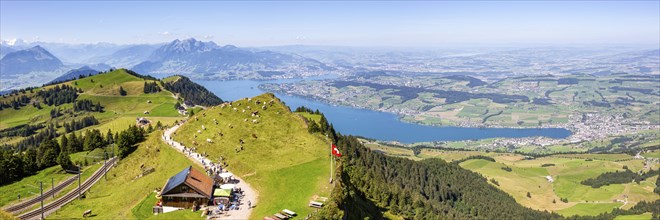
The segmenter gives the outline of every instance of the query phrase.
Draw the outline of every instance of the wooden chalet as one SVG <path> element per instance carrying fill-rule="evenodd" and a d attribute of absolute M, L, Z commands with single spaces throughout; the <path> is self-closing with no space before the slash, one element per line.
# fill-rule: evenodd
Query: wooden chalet
<path fill-rule="evenodd" d="M 211 201 L 213 193 L 213 180 L 202 172 L 195 170 L 190 166 L 169 179 L 163 188 L 160 194 L 162 198 L 162 206 L 166 206 L 184 208 L 191 208 L 193 204 L 202 205 L 207 205 Z"/>

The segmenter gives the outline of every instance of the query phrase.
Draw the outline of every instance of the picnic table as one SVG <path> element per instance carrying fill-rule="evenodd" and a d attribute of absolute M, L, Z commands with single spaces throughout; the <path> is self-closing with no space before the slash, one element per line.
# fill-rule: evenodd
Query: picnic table
<path fill-rule="evenodd" d="M 280 219 L 288 219 L 288 216 L 283 215 L 279 213 L 275 213 L 274 216 Z"/>

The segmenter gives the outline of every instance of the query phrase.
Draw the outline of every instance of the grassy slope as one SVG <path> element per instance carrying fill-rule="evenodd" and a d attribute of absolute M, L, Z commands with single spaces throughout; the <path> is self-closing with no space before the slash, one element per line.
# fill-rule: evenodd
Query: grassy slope
<path fill-rule="evenodd" d="M 138 149 L 127 157 L 119 162 L 117 166 L 110 171 L 108 175 L 108 181 L 102 180 L 95 185 L 87 195 L 87 198 L 81 201 L 75 201 L 67 205 L 48 218 L 78 218 L 85 210 L 92 209 L 97 218 L 104 219 L 136 219 L 141 216 L 135 216 L 132 210 L 157 188 L 163 186 L 169 177 L 179 172 L 193 163 L 180 153 L 163 143 L 160 139 L 162 132 L 158 131 L 150 135 L 146 141 L 139 145 Z M 141 173 L 140 165 L 144 163 L 144 167 L 151 167 L 155 168 L 155 172 L 137 179 L 133 179 Z M 199 166 L 194 165 L 195 169 L 202 170 Z M 149 209 L 154 204 L 148 204 Z M 195 215 L 199 218 L 199 214 Z"/>
<path fill-rule="evenodd" d="M 145 116 L 155 123 L 160 120 L 164 125 L 171 125 L 174 121 L 184 119 L 176 111 L 173 106 L 177 101 L 169 91 L 163 91 L 153 94 L 146 94 L 142 93 L 144 80 L 129 74 L 122 70 L 117 70 L 110 73 L 102 74 L 64 83 L 83 89 L 84 93 L 80 94 L 78 99 L 91 99 L 94 103 L 99 102 L 104 106 L 105 113 L 90 113 L 86 112 L 79 116 L 92 115 L 99 119 L 101 124 L 78 131 L 80 133 L 87 129 L 100 129 L 104 136 L 109 128 L 114 132 L 125 129 L 135 123 L 135 117 Z M 30 105 L 23 107 L 19 110 L 7 109 L 0 111 L 0 129 L 6 128 L 28 123 L 33 124 L 46 122 L 50 119 L 49 113 L 55 106 L 42 105 L 43 109 L 39 110 Z M 44 188 L 50 187 L 50 178 L 54 177 L 56 182 L 62 181 L 69 175 L 63 174 L 58 166 L 54 166 L 13 184 L 0 187 L 0 193 L 5 193 L 13 195 L 20 193 L 23 198 L 29 196 L 28 191 L 35 191 L 28 185 L 36 185 L 35 181 L 44 180 Z M 0 206 L 17 201 L 17 196 L 5 196 L 0 199 Z M 72 160 L 82 160 L 88 152 L 83 152 L 72 155 Z M 128 96 L 119 96 L 118 89 L 120 85 L 128 92 Z M 2 142 L 17 142 L 20 138 L 6 139 Z M 58 106 L 62 109 L 71 108 L 71 103 Z M 71 118 L 66 116 L 58 119 L 67 121 Z M 25 95 L 32 96 L 37 95 L 29 92 Z M 143 111 L 151 111 L 146 116 Z M 95 155 L 100 152 L 90 153 Z M 152 103 L 147 103 L 148 99 Z M 64 132 L 61 128 L 59 132 Z M 52 85 L 45 88 L 56 86 Z M 2 98 L 9 99 L 14 97 Z M 67 188 L 65 191 L 71 190 Z"/>
<path fill-rule="evenodd" d="M 635 172 L 644 168 L 641 160 L 632 160 L 631 155 L 621 154 L 572 154 L 558 155 L 530 160 L 524 160 L 522 155 L 510 153 L 500 153 L 476 151 L 449 151 L 425 149 L 417 156 L 412 156 L 412 151 L 402 148 L 396 148 L 368 142 L 367 146 L 374 150 L 379 150 L 388 155 L 398 156 L 416 160 L 435 157 L 450 161 L 458 160 L 475 155 L 483 155 L 495 158 L 497 162 L 492 162 L 484 160 L 471 160 L 461 163 L 462 167 L 475 171 L 487 177 L 496 179 L 500 184 L 499 188 L 510 194 L 522 205 L 536 209 L 555 211 L 563 215 L 596 215 L 602 212 L 607 212 L 617 207 L 621 207 L 625 209 L 632 207 L 639 201 L 652 201 L 660 198 L 657 194 L 653 193 L 656 177 L 652 177 L 638 184 L 633 183 L 604 186 L 596 189 L 580 184 L 582 180 L 594 177 L 607 171 L 621 170 L 624 165 Z M 614 199 L 623 199 L 623 195 L 627 195 L 629 203 L 623 207 L 623 203 L 613 202 Z M 549 183 L 544 176 L 551 175 L 554 179 L 555 183 Z M 507 166 L 514 170 L 508 173 L 500 168 Z M 568 198 L 569 203 L 562 203 L 559 198 Z M 541 167 L 541 164 L 555 164 L 555 166 Z M 525 197 L 527 192 L 531 192 L 532 198 Z M 660 165 L 655 164 L 653 169 L 659 169 Z M 593 161 L 584 161 L 587 159 L 593 159 Z M 552 203 L 553 199 L 557 203 Z"/>
<path fill-rule="evenodd" d="M 652 213 L 643 213 L 645 214 L 633 215 L 626 215 L 618 216 L 614 219 L 617 220 L 650 220 L 652 217 Z"/>
<path fill-rule="evenodd" d="M 616 207 L 620 207 L 624 203 L 613 202 L 614 199 L 623 199 L 623 195 L 628 195 L 629 204 L 622 208 L 630 208 L 640 200 L 652 201 L 660 198 L 657 194 L 652 192 L 653 188 L 650 183 L 644 183 L 640 185 L 634 183 L 616 184 L 601 187 L 596 189 L 580 184 L 582 180 L 595 177 L 605 172 L 617 170 L 621 170 L 622 165 L 626 165 L 635 171 L 641 169 L 641 161 L 637 160 L 618 162 L 603 160 L 586 161 L 582 159 L 574 159 L 550 157 L 533 160 L 507 161 L 495 156 L 497 162 L 491 162 L 483 160 L 472 160 L 461 163 L 463 167 L 480 173 L 490 178 L 496 179 L 500 184 L 500 188 L 511 195 L 520 203 L 531 208 L 554 211 L 567 216 L 576 214 L 585 215 L 596 215 L 600 213 L 610 211 Z M 513 172 L 507 172 L 501 169 L 504 165 L 512 168 Z M 547 174 L 551 176 L 556 180 L 550 184 L 546 179 Z M 555 166 L 541 167 L 541 165 L 551 163 L 556 164 Z M 568 198 L 568 203 L 561 202 L 559 198 Z M 531 193 L 532 199 L 526 197 L 527 192 Z M 553 199 L 557 203 L 552 203 Z"/>
<path fill-rule="evenodd" d="M 35 197 L 39 192 L 39 182 L 43 180 L 44 192 L 51 189 L 51 177 L 53 182 L 57 185 L 66 179 L 75 176 L 74 174 L 66 174 L 59 165 L 57 165 L 45 169 L 32 176 L 27 177 L 17 182 L 0 187 L 0 192 L 4 195 L 14 195 L 12 196 L 3 196 L 0 200 L 0 206 L 4 206 L 6 205 L 18 203 L 17 194 L 21 193 L 21 201 L 25 201 L 26 199 Z M 101 167 L 101 164 L 92 164 L 84 168 L 80 178 L 84 181 L 88 178 Z M 77 187 L 77 183 L 75 181 L 74 183 L 63 189 L 54 196 L 58 198 Z M 49 197 L 44 200 L 46 204 L 52 201 L 52 197 Z M 38 207 L 37 205 L 32 208 Z"/>
<path fill-rule="evenodd" d="M 24 201 L 26 198 L 35 196 L 28 192 L 31 192 L 39 194 L 39 182 L 43 180 L 44 190 L 49 190 L 51 187 L 51 178 L 53 178 L 56 185 L 60 182 L 75 175 L 69 174 L 64 173 L 59 165 L 50 167 L 40 171 L 36 174 L 29 177 L 24 178 L 20 181 L 7 185 L 1 186 L 0 191 L 3 195 L 0 199 L 0 207 L 17 201 L 17 195 L 20 194 L 21 196 L 21 201 Z"/>
<path fill-rule="evenodd" d="M 79 88 L 83 90 L 78 99 L 89 99 L 95 103 L 99 102 L 104 108 L 105 112 L 101 113 L 93 112 L 86 112 L 77 117 L 83 117 L 87 115 L 92 115 L 101 121 L 101 125 L 90 127 L 101 129 L 104 135 L 108 128 L 114 132 L 125 129 L 131 124 L 133 124 L 136 117 L 146 117 L 155 122 L 159 120 L 165 124 L 170 124 L 174 121 L 183 119 L 173 107 L 177 101 L 169 91 L 164 90 L 158 93 L 146 94 L 143 93 L 143 85 L 145 80 L 131 75 L 124 70 L 120 69 L 115 71 L 64 83 Z M 23 124 L 36 124 L 50 121 L 50 110 L 57 108 L 63 109 L 71 108 L 72 104 L 65 104 L 57 107 L 44 105 L 42 104 L 43 109 L 37 109 L 30 105 L 23 107 L 19 110 L 7 109 L 0 111 L 0 129 L 3 129 Z M 119 96 L 119 86 L 121 86 L 127 91 L 128 96 Z M 11 140 L 1 140 L 10 143 L 17 141 L 18 137 Z M 11 100 L 16 97 L 12 97 L 0 98 L 0 100 Z M 24 95 L 31 96 L 35 96 L 37 92 L 33 93 L 28 92 Z M 48 88 L 56 86 L 54 85 L 45 87 Z M 144 114 L 145 111 L 149 111 L 149 114 Z M 145 81 L 152 82 L 151 80 Z"/>
<path fill-rule="evenodd" d="M 307 132 L 307 128 L 300 116 L 289 112 L 288 108 L 278 101 L 264 110 L 254 101 L 268 102 L 275 97 L 269 95 L 263 95 L 253 98 L 250 103 L 244 99 L 234 102 L 232 107 L 214 107 L 194 114 L 199 120 L 191 119 L 178 130 L 174 138 L 188 146 L 192 145 L 193 140 L 199 143 L 198 151 L 208 153 L 215 162 L 221 155 L 229 165 L 228 169 L 240 176 L 259 192 L 259 200 L 251 218 L 258 219 L 284 209 L 289 209 L 297 212 L 302 216 L 314 211 L 306 205 L 313 195 L 328 196 L 331 187 L 326 181 L 329 174 L 328 145 L 323 136 L 317 134 L 312 135 Z M 239 138 L 245 141 L 243 152 L 236 153 L 235 149 L 239 144 Z M 259 111 L 261 117 L 257 118 L 251 116 L 247 106 Z M 198 134 L 196 130 L 201 130 L 203 124 L 207 129 Z M 212 139 L 215 143 L 205 143 L 207 138 Z M 258 119 L 258 123 L 252 123 L 252 119 Z M 213 119 L 218 120 L 218 125 L 214 124 Z M 232 111 L 233 107 L 237 107 L 237 111 Z M 223 132 L 222 138 L 217 132 Z M 195 140 L 193 134 L 199 135 Z M 251 137 L 254 133 L 258 138 Z M 241 111 L 246 108 L 245 114 Z"/>

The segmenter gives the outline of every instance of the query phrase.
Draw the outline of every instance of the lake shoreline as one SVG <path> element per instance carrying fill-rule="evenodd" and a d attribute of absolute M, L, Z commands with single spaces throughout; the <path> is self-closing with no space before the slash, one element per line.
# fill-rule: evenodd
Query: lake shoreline
<path fill-rule="evenodd" d="M 319 109 L 333 124 L 336 130 L 344 133 L 386 141 L 397 141 L 403 143 L 412 143 L 438 141 L 453 141 L 476 140 L 495 138 L 546 138 L 554 140 L 562 140 L 571 136 L 573 132 L 564 128 L 510 128 L 439 126 L 434 126 L 408 122 L 401 120 L 401 116 L 391 113 L 331 104 L 321 101 L 279 92 L 274 92 L 261 89 L 260 85 L 268 83 L 286 83 L 304 80 L 314 80 L 315 78 L 301 78 L 296 79 L 268 80 L 265 81 L 245 80 L 215 81 L 196 81 L 224 100 L 237 100 L 242 98 L 255 96 L 268 92 L 273 93 L 293 109 L 299 106 L 305 106 L 312 109 Z"/>

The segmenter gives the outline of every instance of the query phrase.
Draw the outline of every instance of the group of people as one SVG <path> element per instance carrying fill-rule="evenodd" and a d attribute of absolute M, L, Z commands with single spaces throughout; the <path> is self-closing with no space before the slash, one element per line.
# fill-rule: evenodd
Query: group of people
<path fill-rule="evenodd" d="M 198 148 L 194 147 L 190 148 L 183 145 L 173 140 L 171 137 L 163 135 L 163 139 L 169 144 L 180 150 L 185 155 L 196 160 L 200 162 L 209 176 L 214 177 L 213 179 L 216 180 L 221 179 L 223 183 L 238 183 L 234 178 L 230 176 L 225 178 L 220 178 L 221 174 L 228 171 L 224 169 L 223 162 L 213 162 L 205 157 L 209 156 L 205 153 L 201 154 L 196 152 Z M 244 191 L 239 187 L 237 187 L 233 189 L 234 191 L 234 196 L 231 205 L 227 206 L 223 206 L 222 209 L 216 209 L 216 213 L 222 210 L 226 211 L 231 210 L 238 210 L 242 200 L 244 196 Z M 252 202 L 247 200 L 248 209 L 252 208 Z M 223 161 L 223 157 L 220 157 L 219 161 Z"/>

